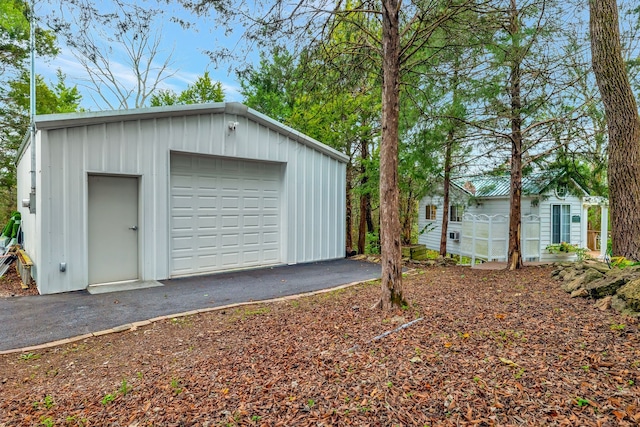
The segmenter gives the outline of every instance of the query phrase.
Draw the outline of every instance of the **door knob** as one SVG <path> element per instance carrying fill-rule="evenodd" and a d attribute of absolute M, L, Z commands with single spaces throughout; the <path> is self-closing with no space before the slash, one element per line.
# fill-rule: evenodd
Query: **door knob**
<path fill-rule="evenodd" d="M 138 229 L 138 227 L 136 226 L 132 226 L 128 228 L 131 230 L 137 231 Z"/>

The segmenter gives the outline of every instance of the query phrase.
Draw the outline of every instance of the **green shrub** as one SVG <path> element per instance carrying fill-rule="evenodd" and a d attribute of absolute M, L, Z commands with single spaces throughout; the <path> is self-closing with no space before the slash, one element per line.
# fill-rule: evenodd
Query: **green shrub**
<path fill-rule="evenodd" d="M 368 232 L 366 236 L 365 249 L 365 254 L 381 254 L 380 249 L 381 251 L 380 244 L 379 233 L 373 232 L 374 233 Z"/>

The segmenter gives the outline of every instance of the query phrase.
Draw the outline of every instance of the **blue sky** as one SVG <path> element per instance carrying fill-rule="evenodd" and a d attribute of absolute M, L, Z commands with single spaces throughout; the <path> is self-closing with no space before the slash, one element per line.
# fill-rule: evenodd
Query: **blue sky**
<path fill-rule="evenodd" d="M 162 22 L 158 22 L 161 31 L 160 60 L 171 54 L 172 60 L 170 71 L 173 75 L 161 84 L 161 88 L 170 89 L 178 93 L 183 90 L 199 76 L 208 70 L 212 79 L 222 83 L 227 101 L 242 101 L 239 84 L 230 63 L 214 64 L 204 52 L 222 46 L 230 49 L 237 48 L 241 34 L 241 28 L 229 35 L 217 30 L 212 18 L 199 18 L 175 6 L 175 10 L 167 10 Z M 68 47 L 59 40 L 61 51 L 55 59 L 36 58 L 36 73 L 44 76 L 47 81 L 56 82 L 56 69 L 61 69 L 66 76 L 67 85 L 77 85 L 83 95 L 82 107 L 93 111 L 108 109 L 107 105 L 96 96 L 91 97 L 91 91 L 87 89 L 87 73 Z M 135 80 L 130 68 L 126 66 L 124 57 L 115 48 L 113 54 L 109 55 L 114 73 L 121 82 L 131 82 Z M 195 24 L 191 29 L 184 29 L 170 20 L 172 16 L 192 20 Z M 36 13 L 43 17 L 48 11 L 49 6 L 42 0 L 36 0 Z M 96 0 L 100 7 L 108 11 L 111 7 L 111 2 L 107 0 Z"/>
<path fill-rule="evenodd" d="M 162 83 L 161 88 L 180 92 L 205 72 L 209 71 L 211 78 L 222 83 L 227 101 L 242 101 L 239 84 L 233 69 L 233 63 L 226 62 L 214 64 L 204 51 L 223 47 L 235 51 L 241 56 L 244 47 L 241 42 L 242 28 L 237 28 L 230 35 L 214 21 L 215 16 L 198 17 L 186 11 L 173 2 L 167 4 L 161 0 L 137 0 L 138 4 L 162 5 L 165 10 L 164 22 L 160 23 L 162 31 L 161 51 L 166 55 L 173 51 L 171 72 L 173 76 Z M 86 89 L 86 72 L 68 47 L 61 44 L 61 53 L 54 59 L 37 59 L 36 72 L 44 76 L 47 81 L 56 82 L 56 69 L 60 69 L 67 77 L 67 84 L 77 85 L 83 95 L 82 105 L 85 109 L 96 110 L 108 109 L 107 105 L 96 98 L 92 99 L 90 91 Z M 124 64 L 123 56 L 117 52 L 111 57 L 113 69 L 120 81 L 124 82 L 131 81 L 133 77 L 131 70 Z M 36 0 L 36 15 L 45 16 L 56 0 Z M 195 24 L 191 29 L 185 29 L 171 21 L 172 17 L 188 20 Z M 113 9 L 112 0 L 91 0 L 105 10 Z M 258 52 L 250 52 L 248 62 L 258 62 Z M 581 13 L 586 13 L 585 4 Z M 633 2 L 638 0 L 624 0 Z"/>

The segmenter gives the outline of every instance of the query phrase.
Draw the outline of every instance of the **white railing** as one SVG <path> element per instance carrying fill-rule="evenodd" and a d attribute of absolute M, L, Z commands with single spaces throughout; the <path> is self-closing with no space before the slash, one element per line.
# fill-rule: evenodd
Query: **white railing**
<path fill-rule="evenodd" d="M 541 230 L 540 219 L 539 215 L 527 215 L 522 218 L 522 229 L 521 244 L 522 256 L 524 261 L 539 261 L 541 256 L 541 251 L 540 234 Z"/>
<path fill-rule="evenodd" d="M 462 224 L 460 251 L 460 255 L 471 259 L 471 265 L 475 265 L 476 259 L 487 261 L 499 261 L 506 262 L 508 253 L 509 219 L 506 215 L 481 215 L 464 214 Z M 540 217 L 535 215 L 529 215 L 522 218 L 522 224 L 521 247 L 524 260 L 535 260 L 540 258 Z"/>

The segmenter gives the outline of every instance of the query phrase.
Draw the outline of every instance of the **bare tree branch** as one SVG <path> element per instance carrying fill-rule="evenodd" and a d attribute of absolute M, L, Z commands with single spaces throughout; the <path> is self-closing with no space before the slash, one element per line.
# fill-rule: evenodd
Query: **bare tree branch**
<path fill-rule="evenodd" d="M 161 9 L 148 8 L 120 0 L 114 0 L 115 10 L 107 14 L 96 8 L 90 0 L 70 0 L 61 4 L 60 9 L 62 17 L 57 21 L 74 55 L 86 72 L 87 76 L 83 85 L 92 92 L 91 98 L 99 105 L 105 105 L 110 109 L 120 109 L 137 108 L 144 106 L 150 96 L 162 82 L 176 74 L 177 70 L 173 70 L 173 50 L 169 53 L 161 51 L 162 27 L 155 24 L 164 13 Z M 70 22 L 64 23 L 64 16 L 71 16 Z"/>

